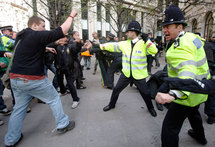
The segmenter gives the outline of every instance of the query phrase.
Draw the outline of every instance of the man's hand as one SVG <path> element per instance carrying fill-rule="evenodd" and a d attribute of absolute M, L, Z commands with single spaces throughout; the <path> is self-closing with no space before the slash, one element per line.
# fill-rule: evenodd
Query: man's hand
<path fill-rule="evenodd" d="M 46 47 L 46 52 L 53 52 L 51 53 L 57 54 L 56 50 L 54 48 Z"/>
<path fill-rule="evenodd" d="M 4 57 L 12 57 L 13 54 L 9 52 L 5 52 L 4 55 Z"/>
<path fill-rule="evenodd" d="M 161 104 L 170 103 L 174 100 L 176 99 L 172 96 L 168 94 L 164 93 L 162 93 L 158 92 L 155 99 L 157 102 Z"/>
<path fill-rule="evenodd" d="M 5 63 L 1 62 L 0 63 L 0 67 L 2 68 L 6 68 L 7 67 Z"/>
<path fill-rule="evenodd" d="M 80 37 L 76 37 L 74 41 L 78 43 L 81 43 L 81 41 Z"/>
<path fill-rule="evenodd" d="M 70 16 L 75 17 L 77 15 L 77 11 L 76 10 L 72 10 L 70 14 Z"/>
<path fill-rule="evenodd" d="M 92 47 L 92 45 L 89 40 L 87 40 L 84 45 L 85 46 L 83 47 L 88 49 Z"/>

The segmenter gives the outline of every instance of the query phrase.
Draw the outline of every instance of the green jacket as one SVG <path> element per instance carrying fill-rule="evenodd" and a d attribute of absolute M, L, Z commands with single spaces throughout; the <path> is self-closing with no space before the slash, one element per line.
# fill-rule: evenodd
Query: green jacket
<path fill-rule="evenodd" d="M 131 44 L 131 40 L 127 40 L 125 41 L 110 43 L 101 44 L 100 47 L 101 50 L 106 50 L 112 52 L 122 52 L 122 71 L 127 78 L 128 76 L 128 78 L 132 75 L 133 78 L 138 80 L 146 78 L 148 76 L 147 65 L 147 59 L 146 55 L 149 54 L 155 54 L 157 53 L 157 49 L 155 45 L 150 41 L 146 41 L 148 42 L 146 43 L 142 40 L 137 41 L 133 48 L 132 48 Z"/>
<path fill-rule="evenodd" d="M 201 80 L 204 78 L 210 79 L 210 74 L 208 65 L 205 53 L 203 46 L 204 46 L 204 43 L 200 37 L 192 33 L 190 33 L 186 32 L 186 33 L 174 41 L 174 42 L 168 50 L 167 49 L 166 55 L 168 71 L 168 76 L 171 77 L 177 77 L 183 79 L 197 79 Z M 179 99 L 174 100 L 174 102 L 183 105 L 193 107 L 198 105 L 203 102 L 207 100 L 208 95 L 202 94 L 198 94 L 186 91 L 181 91 L 171 90 L 171 92 L 175 93 Z"/>
<path fill-rule="evenodd" d="M 0 64 L 2 62 L 6 64 L 8 67 L 9 63 L 9 58 L 5 57 L 0 57 Z M 0 37 L 0 50 L 5 51 L 5 49 L 2 41 Z M 3 68 L 0 68 L 0 72 L 3 72 L 7 70 L 7 67 Z"/>

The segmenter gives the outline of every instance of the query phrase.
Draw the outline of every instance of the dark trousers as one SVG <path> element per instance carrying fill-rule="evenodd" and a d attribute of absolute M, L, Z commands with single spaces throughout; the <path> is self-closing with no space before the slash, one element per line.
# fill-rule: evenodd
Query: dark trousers
<path fill-rule="evenodd" d="M 65 93 L 66 92 L 66 88 L 64 84 L 64 75 L 65 75 L 67 83 L 68 88 L 70 91 L 71 95 L 73 99 L 73 101 L 79 101 L 79 98 L 78 98 L 76 89 L 74 85 L 75 78 L 72 72 L 69 72 L 65 70 L 57 70 L 57 75 L 58 83 L 60 87 L 60 91 L 61 93 Z"/>
<path fill-rule="evenodd" d="M 107 86 L 107 74 L 108 64 L 106 60 L 104 59 L 98 59 L 98 62 L 100 69 L 102 81 L 102 86 Z"/>
<path fill-rule="evenodd" d="M 119 59 L 121 60 L 113 60 L 113 61 L 110 65 L 110 66 L 107 70 L 107 87 L 113 88 L 114 86 L 114 73 L 118 70 L 120 69 L 121 71 L 122 67 L 122 58 Z"/>
<path fill-rule="evenodd" d="M 182 126 L 185 119 L 188 118 L 189 121 L 192 128 L 199 137 L 205 137 L 204 130 L 202 122 L 202 119 L 198 110 L 199 106 L 200 105 L 193 107 L 189 107 L 181 105 L 178 104 L 173 102 L 170 106 L 163 122 L 161 137 L 162 143 L 162 147 L 178 147 L 179 137 L 180 136 L 178 136 Z"/>
<path fill-rule="evenodd" d="M 215 118 L 215 95 L 208 95 L 208 99 L 205 103 L 205 109 L 204 107 L 205 111 L 204 109 L 205 113 L 206 114 L 209 116 L 214 116 Z"/>
<path fill-rule="evenodd" d="M 151 55 L 147 55 L 147 68 L 148 72 L 152 72 L 151 71 L 153 60 L 154 57 Z"/>
<path fill-rule="evenodd" d="M 115 106 L 116 103 L 119 96 L 119 95 L 123 89 L 127 87 L 130 82 L 133 82 L 137 87 L 142 97 L 146 104 L 148 109 L 154 108 L 152 103 L 150 95 L 150 91 L 146 83 L 146 80 L 145 79 L 137 80 L 131 77 L 132 78 L 128 78 L 122 73 L 116 85 L 113 90 L 109 105 L 111 106 Z"/>
<path fill-rule="evenodd" d="M 0 72 L 0 110 L 2 110 L 7 107 L 6 106 L 4 103 L 4 100 L 2 99 L 4 88 L 5 88 L 2 82 L 1 78 L 4 74 L 6 72 Z"/>

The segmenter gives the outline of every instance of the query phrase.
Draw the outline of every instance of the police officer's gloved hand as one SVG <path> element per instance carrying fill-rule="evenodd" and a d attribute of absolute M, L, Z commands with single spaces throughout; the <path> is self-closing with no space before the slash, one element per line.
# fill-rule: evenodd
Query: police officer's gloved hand
<path fill-rule="evenodd" d="M 140 33 L 142 34 L 140 35 L 144 42 L 147 42 L 148 38 L 148 34 L 144 33 Z"/>
<path fill-rule="evenodd" d="M 90 50 L 90 54 L 91 54 L 101 51 L 100 48 L 100 44 L 95 44 L 94 42 L 90 41 L 91 45 L 92 43 L 92 48 Z"/>

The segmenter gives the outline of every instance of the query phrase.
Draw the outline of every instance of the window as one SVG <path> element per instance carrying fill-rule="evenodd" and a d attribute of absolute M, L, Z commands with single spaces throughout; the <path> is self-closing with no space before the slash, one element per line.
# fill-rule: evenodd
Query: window
<path fill-rule="evenodd" d="M 81 0 L 81 10 L 82 14 L 81 12 L 82 18 L 83 19 L 88 19 L 88 13 L 87 0 Z"/>
<path fill-rule="evenodd" d="M 197 32 L 197 20 L 195 18 L 192 22 L 192 31 L 193 33 Z"/>
<path fill-rule="evenodd" d="M 214 13 L 210 12 L 206 15 L 205 28 L 204 32 L 205 30 L 204 35 L 205 38 L 208 42 L 208 39 L 212 37 L 213 27 L 213 20 L 214 22 L 213 18 L 213 14 Z"/>
<path fill-rule="evenodd" d="M 97 3 L 97 21 L 101 22 L 101 4 Z"/>

